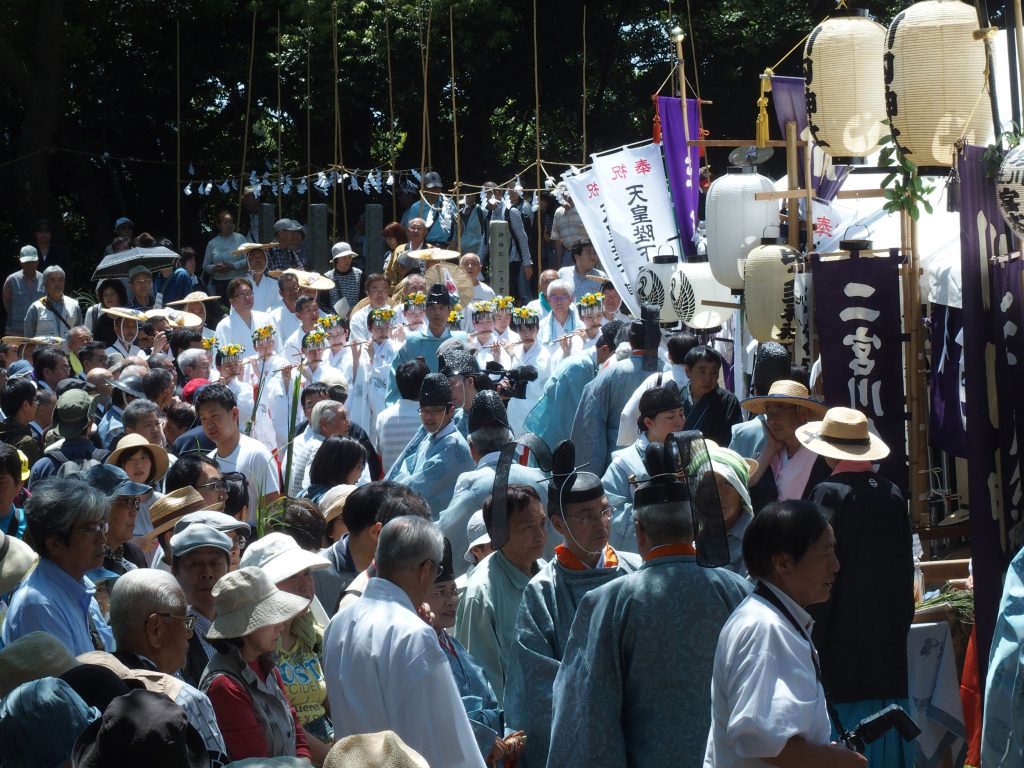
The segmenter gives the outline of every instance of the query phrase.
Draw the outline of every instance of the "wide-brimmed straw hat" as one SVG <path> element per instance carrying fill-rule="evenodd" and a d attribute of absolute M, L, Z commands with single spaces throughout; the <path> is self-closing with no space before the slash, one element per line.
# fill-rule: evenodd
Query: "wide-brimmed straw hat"
<path fill-rule="evenodd" d="M 222 577 L 212 589 L 217 616 L 207 634 L 210 639 L 226 639 L 243 637 L 261 628 L 291 620 L 309 606 L 311 600 L 278 590 L 268 574 L 260 568 L 250 566 L 241 568 Z"/>
<path fill-rule="evenodd" d="M 345 484 L 340 484 L 331 488 L 323 495 L 318 503 L 319 508 L 324 516 L 325 522 L 329 523 L 341 515 L 348 497 L 358 486 Z"/>
<path fill-rule="evenodd" d="M 307 570 L 318 570 L 330 567 L 331 563 L 325 558 L 301 548 L 291 536 L 278 532 L 272 532 L 255 541 L 247 547 L 240 561 L 240 567 L 257 567 L 263 570 L 275 584 Z"/>
<path fill-rule="evenodd" d="M 211 296 L 202 291 L 193 291 L 188 294 L 182 299 L 166 302 L 164 306 L 184 306 L 191 303 L 196 303 L 214 301 L 220 301 L 220 296 Z"/>
<path fill-rule="evenodd" d="M 101 307 L 100 310 L 103 313 L 116 318 L 132 320 L 141 323 L 147 320 L 146 313 L 142 310 L 124 307 Z"/>
<path fill-rule="evenodd" d="M 269 243 L 247 243 L 243 244 L 233 251 L 231 255 L 240 254 L 247 254 L 251 251 L 258 250 L 266 252 L 271 249 L 279 247 L 279 242 L 271 242 Z"/>
<path fill-rule="evenodd" d="M 324 762 L 324 768 L 339 768 L 358 765 L 382 768 L 429 768 L 429 764 L 420 754 L 410 747 L 393 731 L 352 735 L 341 739 L 332 747 Z"/>
<path fill-rule="evenodd" d="M 59 639 L 45 632 L 35 631 L 19 637 L 0 650 L 0 700 L 21 684 L 47 676 L 58 677 L 79 664 Z"/>
<path fill-rule="evenodd" d="M 192 313 L 167 307 L 168 308 L 153 309 L 147 310 L 145 314 L 146 320 L 151 320 L 163 317 L 172 328 L 195 329 L 203 326 L 203 320 L 199 315 Z"/>
<path fill-rule="evenodd" d="M 296 278 L 299 288 L 313 289 L 319 291 L 330 290 L 334 288 L 334 282 L 329 278 L 315 272 L 309 272 L 292 268 L 282 270 L 272 270 L 267 273 L 273 278 L 278 279 L 285 275 L 292 275 Z"/>
<path fill-rule="evenodd" d="M 773 383 L 767 395 L 749 398 L 741 401 L 740 406 L 751 413 L 764 414 L 768 405 L 773 404 L 790 404 L 805 408 L 818 416 L 822 416 L 827 409 L 826 405 L 817 399 L 811 398 L 807 389 L 803 384 L 790 380 L 780 380 Z"/>
<path fill-rule="evenodd" d="M 877 461 L 889 455 L 890 449 L 881 438 L 871 432 L 865 415 L 857 410 L 845 407 L 836 407 L 827 410 L 822 420 L 805 424 L 796 430 L 795 435 L 799 442 L 813 452 L 831 459 L 844 460 Z"/>
<path fill-rule="evenodd" d="M 190 485 L 169 492 L 154 502 L 149 509 L 153 530 L 145 534 L 143 538 L 151 540 L 173 527 L 185 514 L 195 510 L 205 502 L 204 497 Z"/>
<path fill-rule="evenodd" d="M 137 448 L 144 448 L 148 450 L 154 465 L 154 471 L 152 482 L 155 483 L 162 479 L 169 467 L 169 458 L 167 452 L 163 447 L 150 443 L 142 434 L 134 433 L 123 436 L 116 444 L 116 448 L 107 458 L 105 463 L 118 466 L 118 462 L 124 454 Z"/>

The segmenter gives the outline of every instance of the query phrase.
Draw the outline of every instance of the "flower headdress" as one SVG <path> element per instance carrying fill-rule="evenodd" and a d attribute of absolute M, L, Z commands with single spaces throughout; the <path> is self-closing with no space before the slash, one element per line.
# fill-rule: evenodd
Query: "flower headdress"
<path fill-rule="evenodd" d="M 302 344 L 303 350 L 324 349 L 327 344 L 327 337 L 325 332 L 320 328 L 315 328 L 303 336 Z"/>
<path fill-rule="evenodd" d="M 531 326 L 535 326 L 539 325 L 539 312 L 533 308 L 524 306 L 515 308 L 512 313 L 512 322 L 515 327 Z"/>
<path fill-rule="evenodd" d="M 496 296 L 493 301 L 495 307 L 495 311 L 501 313 L 507 313 L 512 312 L 515 306 L 515 299 L 511 296 Z"/>
<path fill-rule="evenodd" d="M 418 291 L 405 296 L 405 304 L 406 308 L 425 309 L 427 296 L 423 291 Z"/>
<path fill-rule="evenodd" d="M 265 341 L 273 337 L 276 333 L 275 325 L 269 324 L 256 328 L 252 334 L 252 340 L 255 345 L 262 341 Z"/>
<path fill-rule="evenodd" d="M 203 337 L 201 340 L 201 348 L 207 351 L 213 350 L 219 347 L 219 342 L 216 336 L 212 336 L 210 337 Z"/>
<path fill-rule="evenodd" d="M 582 315 L 591 315 L 601 312 L 603 307 L 603 296 L 598 293 L 587 293 L 580 297 L 577 303 L 578 312 Z"/>
<path fill-rule="evenodd" d="M 382 307 L 374 309 L 369 313 L 368 320 L 369 325 L 377 325 L 390 326 L 394 321 L 397 315 L 396 311 L 389 307 Z"/>

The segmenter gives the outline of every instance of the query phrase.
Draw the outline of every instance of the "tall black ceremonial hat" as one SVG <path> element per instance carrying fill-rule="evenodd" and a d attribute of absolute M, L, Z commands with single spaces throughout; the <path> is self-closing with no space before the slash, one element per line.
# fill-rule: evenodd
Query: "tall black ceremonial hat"
<path fill-rule="evenodd" d="M 435 283 L 429 287 L 426 299 L 426 305 L 438 305 L 451 306 L 451 298 L 445 286 L 439 283 Z"/>
<path fill-rule="evenodd" d="M 791 378 L 791 363 L 789 353 L 785 346 L 777 342 L 770 341 L 759 344 L 755 353 L 751 382 L 752 387 L 757 389 L 760 394 L 765 394 L 774 382 L 778 380 Z"/>
<path fill-rule="evenodd" d="M 651 305 L 641 305 L 641 319 L 632 321 L 629 331 L 629 341 L 631 348 L 639 350 L 657 350 L 661 340 L 661 333 L 659 321 L 660 310 L 656 307 Z"/>
<path fill-rule="evenodd" d="M 448 377 L 439 373 L 431 373 L 424 377 L 420 387 L 419 400 L 420 406 L 446 406 L 452 404 L 452 392 Z"/>
<path fill-rule="evenodd" d="M 472 402 L 468 418 L 468 430 L 470 434 L 483 427 L 490 426 L 501 426 L 510 429 L 506 408 L 500 396 L 494 390 L 485 390 L 477 393 Z"/>
<path fill-rule="evenodd" d="M 444 546 L 442 560 L 440 564 L 440 572 L 435 579 L 435 583 L 455 580 L 453 565 L 452 547 L 449 539 L 445 536 L 444 541 Z"/>
<path fill-rule="evenodd" d="M 601 498 L 605 492 L 601 479 L 594 473 L 575 466 L 575 445 L 569 440 L 563 440 L 552 453 L 551 474 L 548 493 L 548 515 L 563 514 L 565 505 L 573 503 L 582 503 Z"/>
<path fill-rule="evenodd" d="M 682 395 L 676 382 L 670 380 L 660 387 L 655 387 L 648 390 L 641 396 L 639 403 L 639 411 L 641 418 L 655 418 L 658 414 L 684 407 Z"/>
<path fill-rule="evenodd" d="M 439 371 L 446 376 L 463 376 L 482 373 L 482 371 L 474 354 L 464 349 L 453 348 L 445 352 L 441 357 L 439 363 Z"/>
<path fill-rule="evenodd" d="M 620 336 L 627 324 L 620 320 L 612 320 L 603 325 L 601 328 L 600 334 L 603 345 L 609 347 L 614 351 L 620 342 Z"/>

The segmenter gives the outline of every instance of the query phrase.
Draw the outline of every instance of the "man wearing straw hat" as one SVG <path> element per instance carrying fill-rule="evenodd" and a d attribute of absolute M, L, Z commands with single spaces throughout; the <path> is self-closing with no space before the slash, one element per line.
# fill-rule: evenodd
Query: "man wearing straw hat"
<path fill-rule="evenodd" d="M 179 300 L 167 302 L 166 307 L 181 307 L 184 312 L 193 314 L 201 318 L 202 321 L 201 330 L 203 338 L 215 338 L 215 332 L 206 325 L 207 319 L 207 315 L 206 306 L 207 302 L 215 302 L 219 300 L 219 296 L 210 296 L 202 291 L 194 291 L 189 293 L 183 298 Z"/>
<path fill-rule="evenodd" d="M 754 358 L 753 370 L 751 376 L 750 392 L 753 397 L 767 395 L 775 382 L 784 379 L 790 379 L 792 367 L 788 350 L 779 342 L 765 342 L 758 345 Z M 768 434 L 765 415 L 761 414 L 739 424 L 733 425 L 729 447 L 744 457 L 751 458 L 756 456 L 760 453 Z"/>
<path fill-rule="evenodd" d="M 829 514 L 841 570 L 836 574 L 829 601 L 809 610 L 814 619 L 813 640 L 820 657 L 822 681 L 844 726 L 848 728 L 893 703 L 908 708 L 907 634 L 914 615 L 914 568 L 911 533 L 906 503 L 899 488 L 876 472 L 873 464 L 889 455 L 889 447 L 869 429 L 866 415 L 847 407 L 830 408 L 821 420 L 798 427 L 796 437 L 804 448 L 824 458 L 833 473 L 810 490 L 809 500 L 821 505 Z M 894 730 L 867 746 L 865 753 L 870 765 L 893 766 L 902 764 L 912 764 L 912 751 Z"/>
<path fill-rule="evenodd" d="M 265 244 L 256 242 L 243 244 L 233 253 L 238 254 L 244 254 L 248 272 L 243 277 L 251 284 L 254 295 L 254 308 L 261 312 L 269 312 L 279 295 L 278 286 L 278 281 L 267 274 L 267 266 L 268 262 L 267 253 L 279 244 L 275 242 Z"/>

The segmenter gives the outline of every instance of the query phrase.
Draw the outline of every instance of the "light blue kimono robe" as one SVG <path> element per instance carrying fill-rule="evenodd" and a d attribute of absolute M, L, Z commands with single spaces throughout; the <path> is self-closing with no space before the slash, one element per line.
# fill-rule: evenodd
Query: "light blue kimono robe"
<path fill-rule="evenodd" d="M 575 413 L 586 386 L 597 374 L 596 349 L 591 349 L 563 360 L 549 376 L 540 399 L 524 420 L 524 430 L 536 434 L 553 450 L 561 442 L 569 438 Z"/>
<path fill-rule="evenodd" d="M 1024 672 L 1022 668 L 1024 648 L 1024 548 L 1012 560 L 1007 571 L 991 646 L 985 691 L 981 760 L 985 768 L 1016 768 L 1024 764 Z"/>
<path fill-rule="evenodd" d="M 466 338 L 466 334 L 460 331 L 453 332 L 446 327 L 440 336 L 433 336 L 426 327 L 421 331 L 413 332 L 408 335 L 405 342 L 394 358 L 389 375 L 386 398 L 386 406 L 397 402 L 401 397 L 397 387 L 396 372 L 401 365 L 414 360 L 417 356 L 422 356 L 431 372 L 438 372 L 439 365 L 437 357 L 437 350 L 442 343 L 451 338 Z"/>
<path fill-rule="evenodd" d="M 551 719 L 552 690 L 568 639 L 577 608 L 584 595 L 597 587 L 637 570 L 642 562 L 639 556 L 631 553 L 617 552 L 619 563 L 616 567 L 581 570 L 572 570 L 553 559 L 532 579 L 524 591 L 516 624 L 516 639 L 511 649 L 504 704 L 508 723 L 515 730 L 524 730 L 528 736 L 526 747 L 518 762 L 518 768 L 542 768 L 547 764 Z"/>
<path fill-rule="evenodd" d="M 736 452 L 741 456 L 747 458 L 756 458 L 760 452 L 767 438 L 766 417 L 762 415 L 757 415 L 752 419 L 733 425 L 731 429 L 731 439 L 728 447 Z"/>
<path fill-rule="evenodd" d="M 440 646 L 448 661 L 473 731 L 484 759 L 490 754 L 497 737 L 504 737 L 504 716 L 483 669 L 458 640 L 442 630 L 444 636 L 440 641 Z"/>
<path fill-rule="evenodd" d="M 634 353 L 628 358 L 617 362 L 601 371 L 584 389 L 575 414 L 570 436 L 576 448 L 576 464 L 599 476 L 604 474 L 617 443 L 619 419 L 630 397 L 651 373 L 662 370 L 664 363 L 657 357 L 644 356 Z"/>
<path fill-rule="evenodd" d="M 633 498 L 635 487 L 631 486 L 628 479 L 630 475 L 635 475 L 641 481 L 648 479 L 648 474 L 644 461 L 644 453 L 648 444 L 647 436 L 641 435 L 633 444 L 614 452 L 610 463 L 602 478 L 602 482 L 610 505 L 614 510 L 609 544 L 615 548 L 634 553 L 638 549 L 633 518 Z"/>
<path fill-rule="evenodd" d="M 440 513 L 450 504 L 458 475 L 473 468 L 474 463 L 465 439 L 451 422 L 435 434 L 431 435 L 417 433 L 389 471 L 385 478 L 405 485 L 420 494 L 429 504 L 435 523 Z"/>
<path fill-rule="evenodd" d="M 455 635 L 482 667 L 500 705 L 503 701 L 509 649 L 514 640 L 515 624 L 522 593 L 531 578 L 513 565 L 500 550 L 486 557 L 474 570 L 467 582 L 466 590 L 458 605 Z M 534 565 L 536 574 L 545 564 L 545 560 L 538 560 Z"/>
<path fill-rule="evenodd" d="M 480 458 L 473 470 L 463 473 L 457 478 L 451 502 L 446 510 L 441 512 L 438 522 L 444 534 L 451 543 L 455 576 L 460 576 L 468 570 L 469 563 L 463 558 L 469 543 L 467 536 L 467 524 L 474 513 L 482 508 L 484 501 L 492 493 L 496 467 L 501 452 L 492 452 Z M 509 483 L 532 486 L 538 492 L 543 509 L 547 507 L 547 478 L 541 470 L 514 463 L 510 466 Z M 549 532 L 546 557 L 553 555 L 556 538 L 552 528 Z"/>
<path fill-rule="evenodd" d="M 691 554 L 648 559 L 640 570 L 596 589 L 582 599 L 555 682 L 551 742 L 547 765 L 553 768 L 684 768 L 702 766 L 711 720 L 711 676 L 719 634 L 730 614 L 751 590 L 750 584 L 726 568 L 702 569 Z"/>

